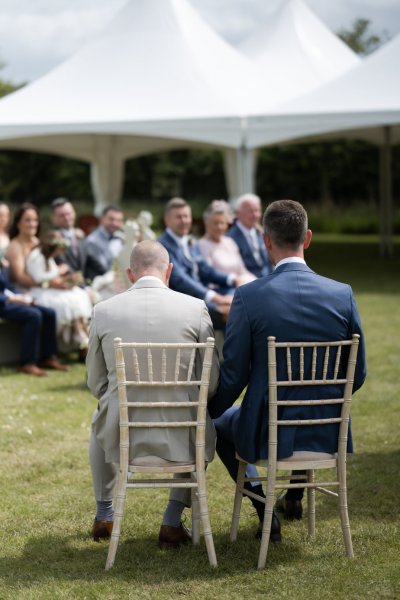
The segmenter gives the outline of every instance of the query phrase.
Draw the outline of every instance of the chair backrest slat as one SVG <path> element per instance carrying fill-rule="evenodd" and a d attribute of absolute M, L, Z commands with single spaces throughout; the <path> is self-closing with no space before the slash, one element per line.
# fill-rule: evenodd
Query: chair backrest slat
<path fill-rule="evenodd" d="M 129 431 L 146 428 L 195 428 L 196 458 L 196 465 L 204 465 L 205 455 L 205 429 L 208 391 L 214 347 L 214 338 L 207 338 L 207 342 L 195 343 L 144 343 L 122 342 L 121 338 L 115 338 L 114 342 L 117 374 L 120 415 L 120 461 L 129 461 L 130 438 Z M 183 409 L 181 420 L 174 411 L 159 414 L 162 410 L 172 408 L 178 410 Z M 197 390 L 191 402 L 188 391 L 190 387 Z M 134 416 L 137 408 L 145 411 L 140 419 Z M 126 364 L 124 350 L 128 351 L 131 361 Z M 171 401 L 166 401 L 162 392 L 164 388 Z M 133 401 L 126 396 L 130 387 Z M 140 389 L 146 390 L 144 394 L 140 395 Z M 177 395 L 172 391 L 177 389 Z"/>
<path fill-rule="evenodd" d="M 277 450 L 277 427 L 298 426 L 318 426 L 330 424 L 339 424 L 338 435 L 338 451 L 346 453 L 350 407 L 359 340 L 360 335 L 354 334 L 351 340 L 342 340 L 330 342 L 277 342 L 275 337 L 268 337 L 268 406 L 269 426 L 268 455 L 271 466 L 276 462 Z M 332 397 L 317 399 L 312 398 L 312 394 L 306 399 L 302 399 L 303 393 L 295 394 L 293 389 L 313 386 L 333 387 Z M 282 399 L 278 399 L 278 390 L 287 389 Z M 336 414 L 329 406 L 342 405 Z M 304 415 L 299 416 L 299 407 L 304 407 Z M 322 412 L 306 412 L 321 407 Z M 349 347 L 349 353 L 342 352 L 342 347 Z M 323 406 L 328 407 L 325 417 Z M 283 378 L 287 372 L 287 379 Z M 278 409 L 281 411 L 278 418 Z"/>

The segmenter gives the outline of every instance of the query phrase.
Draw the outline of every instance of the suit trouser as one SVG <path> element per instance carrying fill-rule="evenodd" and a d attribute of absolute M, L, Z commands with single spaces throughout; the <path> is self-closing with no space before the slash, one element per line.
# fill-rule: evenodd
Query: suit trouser
<path fill-rule="evenodd" d="M 118 463 L 107 463 L 105 459 L 105 453 L 102 447 L 100 446 L 92 429 L 90 438 L 89 453 L 92 476 L 94 493 L 96 501 L 108 501 L 113 500 L 115 486 L 117 481 L 118 471 Z M 181 502 L 190 508 L 191 505 L 191 494 L 190 489 L 180 488 L 171 488 L 169 499 Z M 186 476 L 186 474 L 176 474 L 177 478 Z"/>
<path fill-rule="evenodd" d="M 6 320 L 12 322 L 20 323 L 22 325 L 21 356 L 20 360 L 22 365 L 36 362 L 40 359 L 45 359 L 55 355 L 57 351 L 56 332 L 56 312 L 51 308 L 40 306 L 28 306 L 9 303 L 4 306 L 0 312 L 0 316 Z"/>
<path fill-rule="evenodd" d="M 217 439 L 216 450 L 221 460 L 227 469 L 232 479 L 236 482 L 238 470 L 238 462 L 235 456 L 236 450 L 234 440 L 234 433 L 233 422 L 239 408 L 238 406 L 234 406 L 226 410 L 219 418 L 213 420 L 217 433 Z M 304 489 L 295 488 L 287 490 L 286 497 L 289 500 L 302 500 Z M 257 477 L 258 473 L 256 468 L 253 464 L 248 464 L 246 470 L 246 477 Z M 293 473 L 303 474 L 305 471 L 298 471 Z M 256 485 L 260 482 L 252 482 L 252 485 Z M 290 482 L 296 483 L 296 479 Z"/>

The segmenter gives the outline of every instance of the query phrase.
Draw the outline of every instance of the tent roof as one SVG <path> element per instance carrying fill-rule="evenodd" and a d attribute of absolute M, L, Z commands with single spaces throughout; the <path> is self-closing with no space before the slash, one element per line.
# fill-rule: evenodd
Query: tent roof
<path fill-rule="evenodd" d="M 264 107 L 283 102 L 306 93 L 335 78 L 360 63 L 360 58 L 321 21 L 309 8 L 303 0 L 284 0 L 277 10 L 248 37 L 238 45 L 238 49 L 262 69 L 271 89 Z"/>
<path fill-rule="evenodd" d="M 219 145 L 236 146 L 241 144 L 241 114 L 259 112 L 264 98 L 268 91 L 257 67 L 218 36 L 200 17 L 186 0 L 131 0 L 103 32 L 74 55 L 46 75 L 0 101 L 0 139 L 25 138 L 35 136 L 83 133 L 96 134 L 139 135 L 204 142 Z"/>
<path fill-rule="evenodd" d="M 360 64 L 333 81 L 302 97 L 265 111 L 262 116 L 250 119 L 248 138 L 250 146 L 257 146 L 297 139 L 315 139 L 315 136 L 334 137 L 354 137 L 377 143 L 383 143 L 383 126 L 392 125 L 392 143 L 400 142 L 400 81 L 399 76 L 400 50 L 400 34 L 367 58 Z"/>

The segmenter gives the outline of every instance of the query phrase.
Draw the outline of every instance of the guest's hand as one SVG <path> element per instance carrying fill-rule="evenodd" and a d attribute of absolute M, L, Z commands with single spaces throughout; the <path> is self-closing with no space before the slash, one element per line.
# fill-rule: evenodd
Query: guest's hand
<path fill-rule="evenodd" d="M 62 277 L 58 277 L 51 280 L 50 279 L 49 286 L 50 288 L 59 289 L 68 289 L 70 286 Z"/>
<path fill-rule="evenodd" d="M 212 297 L 212 302 L 219 306 L 230 306 L 232 302 L 233 298 L 233 296 L 229 295 L 222 295 L 217 293 Z"/>
<path fill-rule="evenodd" d="M 8 302 L 11 303 L 21 305 L 29 306 L 33 304 L 33 299 L 30 295 L 26 294 L 15 294 L 9 297 L 8 298 Z"/>

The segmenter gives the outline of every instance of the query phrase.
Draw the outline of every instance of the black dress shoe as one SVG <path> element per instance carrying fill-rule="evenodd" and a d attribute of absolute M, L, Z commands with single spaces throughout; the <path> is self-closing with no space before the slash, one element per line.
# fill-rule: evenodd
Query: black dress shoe
<path fill-rule="evenodd" d="M 186 544 L 192 540 L 192 536 L 190 531 L 181 523 L 179 527 L 174 527 L 166 525 L 161 525 L 159 535 L 158 544 L 161 549 L 174 549 L 178 548 L 182 544 Z"/>
<path fill-rule="evenodd" d="M 275 514 L 276 513 L 273 513 L 272 518 L 270 536 L 270 541 L 275 542 L 281 542 L 282 538 L 281 534 L 281 530 L 280 523 L 278 519 Z M 255 536 L 257 539 L 261 539 L 262 535 L 262 522 L 260 522 L 258 529 Z"/>
<path fill-rule="evenodd" d="M 105 520 L 99 520 L 95 519 L 93 524 L 92 531 L 93 541 L 98 542 L 101 540 L 106 540 L 110 539 L 113 527 L 113 522 Z"/>
<path fill-rule="evenodd" d="M 280 495 L 277 500 L 275 506 L 276 511 L 282 513 L 285 519 L 290 521 L 293 520 L 301 520 L 303 512 L 303 509 L 301 500 L 287 500 L 285 495 Z"/>

